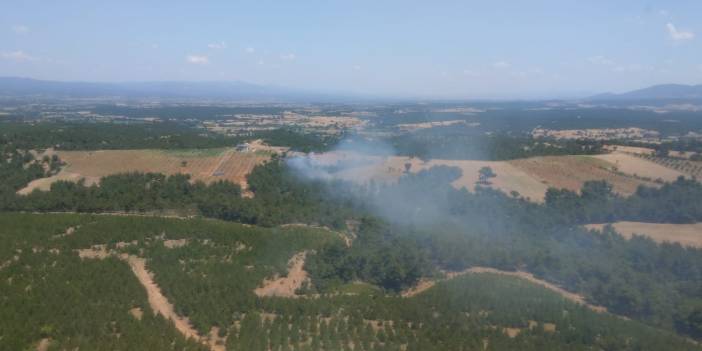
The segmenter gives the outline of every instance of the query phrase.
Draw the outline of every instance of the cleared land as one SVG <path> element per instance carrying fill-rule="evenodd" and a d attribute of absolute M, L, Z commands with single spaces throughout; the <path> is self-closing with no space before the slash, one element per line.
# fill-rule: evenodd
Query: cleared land
<path fill-rule="evenodd" d="M 556 156 L 538 157 L 508 161 L 515 167 L 522 170 L 547 187 L 563 188 L 578 192 L 584 182 L 595 180 L 605 180 L 613 186 L 615 192 L 624 195 L 632 195 L 639 185 L 646 185 L 653 186 L 657 183 L 639 178 L 645 176 L 657 176 L 650 179 L 655 179 L 663 176 L 667 178 L 671 175 L 666 168 L 660 167 L 650 162 L 626 155 L 607 154 L 594 156 Z M 646 170 L 648 166 L 655 168 L 654 172 L 650 171 L 635 177 L 636 172 L 629 173 L 629 171 L 642 169 Z M 616 162 L 617 159 L 623 160 L 618 167 Z M 623 159 L 629 162 L 624 166 Z M 671 177 L 667 180 L 673 180 L 677 177 Z M 624 171 L 619 167 L 625 167 Z M 636 167 L 632 164 L 636 163 Z"/>
<path fill-rule="evenodd" d="M 676 170 L 657 164 L 646 159 L 622 152 L 612 152 L 614 153 L 594 156 L 596 158 L 607 162 L 615 166 L 618 171 L 628 174 L 651 179 L 661 179 L 665 181 L 673 181 L 684 174 Z"/>
<path fill-rule="evenodd" d="M 640 156 L 648 161 L 653 162 L 659 165 L 680 173 L 684 173 L 689 176 L 693 176 L 698 178 L 702 177 L 702 161 L 693 161 L 686 159 L 674 158 L 670 157 L 650 156 Z"/>
<path fill-rule="evenodd" d="M 540 182 L 519 169 L 506 162 L 494 161 L 460 160 L 444 160 L 436 159 L 425 162 L 419 159 L 399 156 L 386 157 L 368 156 L 351 153 L 333 152 L 314 156 L 314 163 L 321 165 L 346 164 L 352 165 L 335 174 L 338 178 L 361 183 L 370 181 L 391 182 L 397 181 L 405 172 L 406 164 L 411 164 L 409 171 L 414 173 L 437 166 L 447 166 L 460 168 L 462 172 L 461 176 L 453 182 L 454 187 L 459 188 L 465 187 L 469 190 L 473 190 L 478 179 L 478 170 L 485 166 L 491 167 L 498 176 L 490 180 L 492 186 L 505 192 L 518 191 L 521 195 L 538 201 L 542 200 L 547 187 Z"/>
<path fill-rule="evenodd" d="M 639 185 L 658 186 L 653 180 L 660 178 L 666 181 L 672 181 L 683 174 L 641 158 L 622 153 L 616 153 L 593 156 L 551 156 L 505 161 L 451 160 L 430 160 L 425 162 L 415 158 L 393 156 L 389 157 L 371 156 L 348 152 L 332 152 L 324 154 L 311 156 L 312 164 L 326 166 L 337 164 L 342 166 L 343 170 L 334 174 L 335 177 L 356 182 L 367 182 L 371 180 L 385 182 L 393 182 L 403 175 L 407 164 L 411 165 L 408 171 L 417 172 L 436 166 L 460 167 L 463 175 L 452 183 L 457 188 L 466 187 L 469 191 L 474 188 L 478 179 L 478 170 L 488 165 L 498 175 L 490 180 L 490 186 L 508 194 L 515 191 L 524 197 L 537 202 L 543 201 L 546 190 L 550 187 L 561 188 L 578 191 L 584 182 L 594 180 L 605 180 L 612 184 L 615 192 L 627 196 L 633 194 Z"/>
<path fill-rule="evenodd" d="M 698 248 L 702 248 L 702 223 L 688 224 L 667 224 L 657 223 L 627 222 L 624 221 L 620 222 L 611 223 L 615 230 L 629 240 L 634 234 L 646 236 L 659 243 L 678 243 L 684 246 Z M 590 224 L 585 226 L 587 228 L 601 231 L 606 224 Z"/>
<path fill-rule="evenodd" d="M 231 149 L 213 149 L 209 150 L 183 151 L 141 150 L 62 151 L 54 152 L 66 165 L 59 174 L 48 178 L 37 179 L 18 192 L 25 195 L 35 189 L 48 190 L 53 182 L 61 180 L 77 181 L 84 178 L 87 184 L 97 183 L 101 177 L 113 174 L 132 172 L 154 172 L 169 175 L 180 173 L 189 174 L 193 181 L 213 182 L 219 180 L 227 180 L 240 185 L 246 190 L 246 177 L 254 167 L 266 161 L 270 157 L 268 153 L 250 152 L 236 152 Z"/>

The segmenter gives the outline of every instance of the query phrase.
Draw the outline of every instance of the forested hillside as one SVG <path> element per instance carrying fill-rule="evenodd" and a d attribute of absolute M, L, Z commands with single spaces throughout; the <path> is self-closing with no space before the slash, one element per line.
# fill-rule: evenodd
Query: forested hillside
<path fill-rule="evenodd" d="M 473 191 L 455 189 L 451 184 L 461 173 L 459 169 L 444 166 L 402 176 L 397 183 L 356 185 L 339 181 L 314 180 L 301 177 L 285 158 L 273 157 L 271 161 L 255 168 L 247 180 L 254 197 L 243 197 L 240 186 L 228 182 L 194 183 L 187 176 L 137 173 L 112 175 L 102 178 L 99 186 L 63 181 L 55 182 L 48 192 L 36 191 L 25 196 L 15 192 L 29 181 L 55 173 L 61 166 L 61 159 L 34 160 L 34 154 L 18 148 L 12 142 L 4 144 L 0 168 L 0 210 L 18 212 L 58 212 L 154 214 L 206 217 L 269 228 L 294 223 L 325 226 L 341 233 L 347 240 L 316 240 L 304 266 L 313 282 L 305 291 L 316 294 L 331 294 L 355 289 L 354 282 L 365 282 L 392 296 L 415 285 L 423 278 L 441 276 L 441 271 L 460 271 L 478 265 L 510 271 L 525 271 L 569 291 L 583 295 L 587 301 L 606 307 L 613 313 L 637 320 L 652 326 L 702 340 L 701 303 L 702 251 L 673 244 L 657 244 L 644 236 L 627 240 L 609 228 L 602 233 L 587 231 L 580 225 L 621 220 L 686 223 L 702 220 L 702 184 L 693 179 L 681 179 L 655 187 L 641 187 L 630 198 L 616 195 L 608 183 L 600 181 L 586 182 L 580 192 L 550 188 L 542 205 L 522 198 L 479 186 Z M 217 298 L 225 298 L 234 278 L 225 274 L 240 274 L 214 264 L 206 267 L 220 269 L 227 284 L 218 286 L 211 282 L 191 282 L 191 286 L 202 284 L 197 291 L 219 291 L 206 306 L 192 306 L 185 302 L 176 305 L 180 312 L 189 316 L 196 328 L 206 333 L 211 326 L 224 327 L 237 305 L 254 301 L 239 294 L 227 309 L 214 303 Z M 88 246 L 108 242 L 140 240 L 140 230 L 130 234 L 114 228 L 133 228 L 103 219 L 97 223 L 109 223 L 99 231 L 112 233 L 104 239 L 83 242 Z M 157 265 L 176 266 L 198 247 L 190 244 L 181 255 L 171 256 L 176 250 L 162 250 L 149 262 L 156 271 Z M 185 280 L 181 275 L 163 273 L 155 278 L 164 287 Z M 164 293 L 175 300 L 180 292 L 193 299 L 195 292 L 174 287 Z M 292 252 L 287 251 L 275 264 L 280 272 Z M 309 247 L 310 243 L 288 244 L 290 249 Z M 199 235 L 196 230 L 174 239 L 187 239 L 189 235 Z M 252 275 L 251 282 L 261 280 L 266 275 Z M 161 249 L 149 247 L 131 254 Z"/>
<path fill-rule="evenodd" d="M 13 196 L 11 201 L 4 203 L 4 210 L 101 212 L 106 211 L 154 211 L 171 210 L 266 226 L 297 222 L 314 223 L 345 230 L 349 219 L 360 221 L 354 244 L 350 249 L 334 243 L 324 248 L 310 260 L 309 270 L 319 292 L 356 280 L 363 280 L 395 292 L 407 288 L 437 269 L 461 270 L 476 264 L 510 270 L 524 269 L 570 290 L 584 294 L 590 300 L 620 314 L 697 337 L 702 330 L 695 319 L 702 307 L 697 304 L 697 283 L 702 277 L 702 255 L 700 251 L 669 244 L 659 245 L 645 238 L 626 240 L 611 231 L 600 235 L 577 226 L 589 220 L 652 219 L 675 221 L 702 218 L 697 195 L 702 187 L 697 181 L 681 180 L 658 189 L 642 187 L 635 196 L 625 199 L 613 195 L 605 183 L 587 183 L 580 194 L 553 190 L 544 205 L 534 204 L 484 187 L 473 193 L 453 189 L 449 184 L 456 174 L 449 168 L 438 168 L 405 176 L 397 185 L 362 189 L 319 181 L 309 182 L 296 178 L 284 162 L 274 161 L 253 171 L 249 179 L 254 199 L 241 198 L 238 186 L 227 183 L 190 184 L 185 176 L 166 177 L 153 174 L 116 175 L 104 178 L 100 187 L 64 182 L 55 183 L 50 192 L 36 192 L 26 196 Z M 676 212 L 653 211 L 667 199 L 675 199 Z M 382 213 L 383 201 L 393 201 L 392 213 Z M 432 206 L 419 207 L 419 199 Z"/>
<path fill-rule="evenodd" d="M 0 213 L 0 273 L 2 305 L 0 309 L 0 349 L 27 349 L 42 342 L 54 349 L 141 349 L 160 350 L 207 349 L 206 341 L 185 340 L 172 325 L 159 315 L 153 316 L 144 290 L 123 257 L 140 257 L 146 259 L 146 267 L 179 316 L 188 317 L 199 335 L 206 335 L 216 326 L 218 344 L 230 350 L 457 350 L 478 348 L 492 350 L 580 350 L 593 348 L 627 350 L 695 350 L 697 346 L 671 334 L 606 314 L 600 314 L 565 300 L 553 292 L 519 279 L 488 274 L 470 275 L 448 281 L 412 298 L 387 295 L 374 289 L 346 289 L 355 292 L 308 298 L 260 297 L 253 293 L 265 278 L 277 273 L 285 274 L 287 259 L 298 251 L 311 250 L 342 241 L 338 235 L 327 230 L 299 227 L 266 229 L 210 220 L 149 218 L 130 216 L 30 214 Z"/>

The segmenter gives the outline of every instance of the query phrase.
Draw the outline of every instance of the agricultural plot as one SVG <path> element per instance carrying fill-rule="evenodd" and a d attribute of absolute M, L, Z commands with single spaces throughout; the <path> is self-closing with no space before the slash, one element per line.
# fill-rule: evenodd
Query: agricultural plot
<path fill-rule="evenodd" d="M 547 188 L 542 184 L 525 173 L 506 162 L 496 161 L 454 160 L 440 160 L 436 159 L 425 161 L 415 158 L 395 156 L 389 157 L 381 157 L 361 155 L 353 153 L 332 152 L 313 156 L 314 163 L 318 165 L 331 166 L 336 164 L 345 165 L 342 171 L 335 173 L 334 176 L 345 180 L 363 183 L 371 181 L 388 182 L 395 182 L 406 172 L 417 172 L 437 166 L 447 166 L 460 168 L 462 172 L 461 176 L 452 183 L 455 188 L 466 188 L 472 192 L 479 178 L 478 170 L 485 166 L 491 167 L 498 176 L 491 180 L 491 186 L 508 193 L 515 191 L 519 192 L 522 196 L 528 197 L 537 201 L 541 201 Z"/>
<path fill-rule="evenodd" d="M 351 153 L 334 152 L 312 156 L 314 164 L 325 166 L 341 165 L 343 170 L 333 175 L 339 178 L 357 182 L 379 181 L 384 182 L 394 182 L 407 171 L 416 172 L 436 166 L 447 166 L 460 168 L 462 172 L 461 177 L 452 183 L 457 188 L 473 189 L 479 179 L 479 169 L 486 166 L 492 168 L 497 177 L 490 179 L 490 186 L 509 194 L 516 192 L 521 196 L 537 202 L 542 202 L 548 187 L 564 188 L 578 192 L 584 182 L 594 180 L 605 180 L 612 184 L 615 192 L 626 196 L 634 193 L 639 185 L 658 186 L 654 179 L 660 178 L 667 181 L 674 181 L 680 173 L 636 157 L 620 153 L 592 156 L 555 156 L 537 157 L 507 161 L 447 160 L 436 159 L 425 161 L 415 158 L 393 156 L 389 157 L 368 156 Z"/>
<path fill-rule="evenodd" d="M 207 150 L 179 151 L 144 150 L 112 150 L 90 151 L 58 151 L 54 152 L 67 164 L 58 175 L 52 177 L 35 180 L 25 188 L 20 190 L 19 194 L 27 194 L 35 189 L 48 190 L 52 182 L 60 180 L 76 181 L 84 178 L 87 184 L 97 183 L 101 177 L 113 174 L 132 172 L 152 172 L 170 175 L 181 173 L 190 175 L 193 181 L 201 181 L 208 183 L 220 180 L 227 180 L 240 185 L 246 190 L 246 177 L 256 165 L 263 163 L 270 158 L 270 154 L 262 152 L 236 152 L 230 149 L 211 149 Z"/>
<path fill-rule="evenodd" d="M 563 188 L 577 192 L 585 181 L 600 180 L 605 180 L 613 185 L 614 191 L 623 195 L 630 195 L 634 193 L 639 185 L 655 186 L 654 181 L 638 176 L 635 170 L 643 169 L 644 175 L 661 175 L 661 173 L 653 173 L 647 170 L 646 165 L 641 165 L 638 169 L 627 164 L 617 163 L 617 158 L 612 158 L 610 154 L 593 156 L 559 156 L 539 157 L 508 161 L 515 167 L 522 170 L 548 187 Z M 669 174 L 668 170 L 661 168 L 663 174 Z M 638 160 L 632 156 L 630 160 Z M 654 168 L 656 165 L 651 163 Z"/>
<path fill-rule="evenodd" d="M 686 159 L 676 158 L 647 155 L 642 157 L 643 159 L 657 164 L 681 175 L 693 176 L 697 178 L 702 178 L 702 161 L 693 161 Z"/>
<path fill-rule="evenodd" d="M 0 262 L 8 262 L 0 270 L 0 298 L 7 302 L 0 311 L 0 349 L 32 349 L 41 344 L 52 349 L 247 350 L 402 350 L 521 349 L 576 350 L 589 346 L 604 349 L 612 345 L 627 345 L 627 349 L 654 350 L 696 350 L 700 347 L 675 335 L 604 313 L 596 313 L 563 297 L 561 293 L 520 277 L 514 277 L 484 269 L 441 282 L 410 298 L 371 289 L 328 295 L 313 295 L 299 290 L 297 299 L 255 293 L 270 278 L 299 268 L 287 264 L 301 252 L 310 252 L 340 238 L 323 230 L 299 227 L 266 229 L 210 220 L 186 220 L 121 216 L 0 214 Z"/>
<path fill-rule="evenodd" d="M 633 222 L 623 221 L 619 222 L 611 223 L 612 227 L 626 238 L 629 239 L 636 235 L 640 235 L 648 237 L 658 243 L 677 243 L 683 246 L 695 248 L 702 248 L 702 223 L 688 224 L 674 224 Z M 589 224 L 584 227 L 595 230 L 602 231 L 606 224 Z"/>
<path fill-rule="evenodd" d="M 614 153 L 592 156 L 598 159 L 606 161 L 610 163 L 614 170 L 641 178 L 652 180 L 658 179 L 669 182 L 672 181 L 685 174 L 672 168 L 666 167 L 651 161 L 648 157 L 640 157 L 633 154 L 622 152 L 612 152 Z"/>

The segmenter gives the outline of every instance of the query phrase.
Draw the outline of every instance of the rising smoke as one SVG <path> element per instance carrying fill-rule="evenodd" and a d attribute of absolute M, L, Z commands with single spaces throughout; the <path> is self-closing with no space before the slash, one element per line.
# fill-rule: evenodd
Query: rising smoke
<path fill-rule="evenodd" d="M 376 215 L 390 222 L 418 226 L 428 226 L 455 220 L 448 215 L 450 206 L 449 199 L 451 193 L 457 191 L 450 184 L 462 175 L 460 168 L 444 166 L 435 166 L 429 169 L 420 169 L 419 165 L 421 161 L 397 155 L 391 146 L 383 142 L 354 139 L 342 141 L 333 151 L 320 154 L 313 153 L 287 159 L 287 164 L 301 180 L 326 181 L 334 187 L 344 187 L 330 190 L 329 196 L 336 194 L 351 194 L 352 200 L 368 209 Z"/>

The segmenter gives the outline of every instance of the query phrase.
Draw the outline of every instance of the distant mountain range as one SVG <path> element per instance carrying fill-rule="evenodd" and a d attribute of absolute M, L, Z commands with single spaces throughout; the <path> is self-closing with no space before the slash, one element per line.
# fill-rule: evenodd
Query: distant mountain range
<path fill-rule="evenodd" d="M 209 81 L 197 82 L 175 81 L 119 82 L 80 82 L 52 81 L 13 77 L 0 77 L 0 97 L 73 98 L 113 98 L 136 99 L 156 98 L 161 99 L 201 99 L 268 102 L 319 102 L 352 100 L 377 99 L 371 96 L 338 92 L 326 93 L 266 85 L 260 85 L 237 81 Z M 663 84 L 619 94 L 609 93 L 596 95 L 585 99 L 592 101 L 617 101 L 625 103 L 629 101 L 656 100 L 702 100 L 702 85 Z"/>
<path fill-rule="evenodd" d="M 702 100 L 702 85 L 663 84 L 618 94 L 609 93 L 592 96 L 587 100 L 614 100 L 618 101 L 633 100 L 698 100 L 698 99 Z"/>
<path fill-rule="evenodd" d="M 235 81 L 186 82 L 182 81 L 126 82 L 114 83 L 92 82 L 72 82 L 50 81 L 13 77 L 0 77 L 0 96 L 13 97 L 64 98 L 156 98 L 191 99 L 222 99 L 242 101 L 320 101 L 344 98 L 336 95 L 272 86 L 267 86 Z"/>

